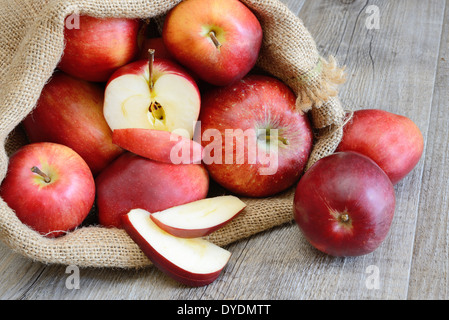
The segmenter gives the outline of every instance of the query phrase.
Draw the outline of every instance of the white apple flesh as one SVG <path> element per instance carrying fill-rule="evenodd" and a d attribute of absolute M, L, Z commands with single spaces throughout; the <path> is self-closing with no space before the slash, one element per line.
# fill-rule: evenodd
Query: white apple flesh
<path fill-rule="evenodd" d="M 201 101 L 200 94 L 197 84 L 187 71 L 172 61 L 161 59 L 156 59 L 150 64 L 148 60 L 140 60 L 123 67 L 113 74 L 107 85 L 105 92 L 104 115 L 111 130 L 129 128 L 135 128 L 152 129 L 172 132 L 179 129 L 186 138 L 193 138 L 194 123 L 198 120 Z"/>
<path fill-rule="evenodd" d="M 197 238 L 206 236 L 219 229 L 231 221 L 246 208 L 246 204 L 238 198 L 234 196 L 218 196 L 220 197 L 209 198 L 170 208 L 166 210 L 151 214 L 151 219 L 162 229 L 175 236 L 185 238 Z"/>
<path fill-rule="evenodd" d="M 186 239 L 173 236 L 161 229 L 154 223 L 150 217 L 150 213 L 141 209 L 134 209 L 122 217 L 122 222 L 125 230 L 136 243 L 144 253 L 153 263 L 157 267 L 163 272 L 177 281 L 186 285 L 198 287 L 208 285 L 217 279 L 228 262 L 231 256 L 230 252 L 210 242 L 200 238 L 190 239 Z"/>

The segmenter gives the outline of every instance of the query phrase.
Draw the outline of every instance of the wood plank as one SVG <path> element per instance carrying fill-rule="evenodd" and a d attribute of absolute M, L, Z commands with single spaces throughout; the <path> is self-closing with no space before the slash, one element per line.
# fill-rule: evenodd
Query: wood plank
<path fill-rule="evenodd" d="M 372 1 L 368 2 L 360 1 L 347 5 L 334 1 L 307 1 L 303 8 L 300 16 L 315 38 L 319 47 L 324 55 L 335 54 L 338 60 L 348 66 L 348 81 L 342 89 L 341 96 L 343 103 L 350 109 L 369 108 L 379 108 L 408 116 L 415 121 L 425 134 L 429 126 L 429 121 L 439 45 L 445 5 L 444 1 Z M 409 274 L 419 200 L 423 161 L 417 167 L 396 189 L 398 203 L 395 218 L 389 237 L 378 251 L 361 259 L 346 259 L 337 269 L 340 273 L 331 267 L 328 272 L 329 278 L 335 278 L 322 285 L 322 293 L 306 293 L 302 298 L 340 298 L 344 297 L 365 298 L 384 298 L 403 299 L 407 297 Z M 368 290 L 360 283 L 366 278 L 365 269 L 372 264 L 379 268 L 381 277 L 381 286 L 379 290 Z M 368 4 L 378 6 L 380 14 L 380 30 L 367 30 L 365 23 L 368 16 L 366 10 Z"/>
<path fill-rule="evenodd" d="M 422 181 L 416 230 L 408 298 L 413 299 L 447 300 L 449 296 L 449 174 L 447 167 L 449 156 L 449 117 L 447 112 L 449 108 L 449 13 L 447 9 L 449 2 L 446 0 L 446 10 L 438 63 L 438 67 L 427 141 L 427 148 Z"/>

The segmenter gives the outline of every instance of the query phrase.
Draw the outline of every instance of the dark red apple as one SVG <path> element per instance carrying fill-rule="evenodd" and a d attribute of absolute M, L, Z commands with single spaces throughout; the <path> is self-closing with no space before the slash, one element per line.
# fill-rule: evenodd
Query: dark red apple
<path fill-rule="evenodd" d="M 376 162 L 386 173 L 389 177 L 394 185 L 398 183 L 414 169 L 422 156 L 424 147 L 424 141 L 422 133 L 416 124 L 410 119 L 404 116 L 391 113 L 383 110 L 373 109 L 359 110 L 354 112 L 353 119 L 345 126 L 343 139 L 338 147 L 337 151 L 354 151 L 366 155 Z"/>
<path fill-rule="evenodd" d="M 79 16 L 79 28 L 66 28 L 64 33 L 66 44 L 63 55 L 59 64 L 59 69 L 73 76 L 87 81 L 98 82 L 106 82 L 115 70 L 129 63 L 136 58 L 139 52 L 138 41 L 138 36 L 141 25 L 139 19 L 115 18 L 99 18 L 87 16 Z"/>
<path fill-rule="evenodd" d="M 104 86 L 80 80 L 59 71 L 55 73 L 51 79 L 44 88 L 36 107 L 22 122 L 30 142 L 53 142 L 68 146 L 77 152 L 87 163 L 95 176 L 109 164 L 109 163 L 123 153 L 123 149 L 112 143 L 112 132 L 105 119 L 103 113 Z"/>
<path fill-rule="evenodd" d="M 312 149 L 313 137 L 311 125 L 306 115 L 297 111 L 295 107 L 296 98 L 293 92 L 284 84 L 275 78 L 257 75 L 251 75 L 229 86 L 214 88 L 203 95 L 200 117 L 201 129 L 201 142 L 203 146 L 203 160 L 212 178 L 218 183 L 230 191 L 239 195 L 254 197 L 265 197 L 274 195 L 289 188 L 297 182 L 302 174 Z"/>
<path fill-rule="evenodd" d="M 377 164 L 366 156 L 353 152 L 340 152 L 322 159 L 315 163 L 302 177 L 297 187 L 294 200 L 294 218 L 306 238 L 315 248 L 329 255 L 342 257 L 366 255 L 374 251 L 382 244 L 389 232 L 394 215 L 395 207 L 395 193 L 394 188 L 389 178 Z"/>
<path fill-rule="evenodd" d="M 7 174 L 0 188 L 0 195 L 10 208 L 14 210 L 18 218 L 25 224 L 36 231 L 50 238 L 61 236 L 79 226 L 89 214 L 95 199 L 95 185 L 93 176 L 85 161 L 72 149 L 63 145 L 45 142 L 26 145 L 13 154 L 10 158 Z"/>
<path fill-rule="evenodd" d="M 143 209 L 151 213 L 164 210 L 176 206 L 206 198 L 209 187 L 209 176 L 204 166 L 195 164 L 187 165 L 175 165 L 155 161 L 138 156 L 127 151 L 100 173 L 96 179 L 98 216 L 100 224 L 104 226 L 121 228 L 121 216 L 135 209 Z"/>

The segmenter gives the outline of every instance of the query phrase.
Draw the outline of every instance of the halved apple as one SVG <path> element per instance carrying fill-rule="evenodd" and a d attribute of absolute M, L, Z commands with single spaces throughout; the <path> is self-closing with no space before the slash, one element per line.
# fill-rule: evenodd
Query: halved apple
<path fill-rule="evenodd" d="M 208 198 L 196 201 L 157 212 L 151 214 L 151 219 L 162 229 L 175 236 L 185 238 L 196 238 L 206 236 L 219 229 L 232 220 L 241 212 L 245 209 L 246 204 L 238 198 L 234 196 L 218 196 L 220 197 Z"/>
<path fill-rule="evenodd" d="M 202 153 L 203 149 L 202 145 L 190 139 L 172 132 L 151 129 L 129 128 L 124 129 L 117 129 L 112 132 L 112 142 L 126 150 L 146 158 L 156 161 L 175 164 L 199 164 L 202 160 Z"/>
<path fill-rule="evenodd" d="M 134 209 L 122 217 L 124 229 L 156 267 L 169 276 L 183 284 L 196 287 L 208 285 L 217 279 L 228 262 L 231 256 L 230 252 L 210 242 L 200 238 L 190 239 L 186 239 L 173 236 L 161 229 L 154 223 L 150 217 L 150 213 L 141 209 Z"/>
<path fill-rule="evenodd" d="M 179 129 L 188 138 L 192 139 L 195 124 L 199 116 L 201 101 L 200 94 L 197 84 L 188 72 L 176 63 L 170 60 L 154 59 L 136 61 L 121 68 L 112 75 L 106 86 L 103 112 L 106 120 L 111 130 L 127 128 L 138 128 L 153 129 L 172 132 Z"/>

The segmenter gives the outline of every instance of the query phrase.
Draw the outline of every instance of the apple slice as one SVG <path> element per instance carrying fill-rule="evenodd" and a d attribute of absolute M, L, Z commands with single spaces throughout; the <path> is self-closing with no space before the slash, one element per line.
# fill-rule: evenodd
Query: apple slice
<path fill-rule="evenodd" d="M 217 279 L 228 262 L 231 256 L 230 252 L 212 243 L 200 238 L 190 239 L 186 239 L 173 236 L 161 229 L 154 223 L 150 217 L 150 213 L 141 209 L 134 209 L 122 217 L 123 227 L 144 253 L 153 263 L 157 267 L 166 274 L 179 282 L 187 285 L 196 287 L 208 285 Z"/>
<path fill-rule="evenodd" d="M 182 131 L 183 135 L 191 139 L 193 136 L 194 126 L 199 116 L 201 101 L 200 93 L 197 84 L 187 71 L 173 61 L 155 58 L 146 60 L 140 60 L 122 67 L 113 74 L 106 86 L 103 111 L 106 121 L 111 129 L 136 128 L 153 129 L 172 132 L 176 130 Z"/>
<path fill-rule="evenodd" d="M 166 163 L 177 164 L 199 164 L 202 160 L 202 145 L 192 140 L 172 132 L 149 129 L 130 128 L 124 129 L 117 129 L 112 132 L 112 142 L 117 145 L 133 153 L 152 160 Z"/>
<path fill-rule="evenodd" d="M 151 214 L 151 219 L 162 229 L 175 236 L 185 238 L 196 238 L 206 236 L 222 227 L 233 219 L 246 208 L 246 204 L 238 198 L 234 196 L 218 196 L 220 197 L 209 198 L 196 201 L 157 212 Z"/>

